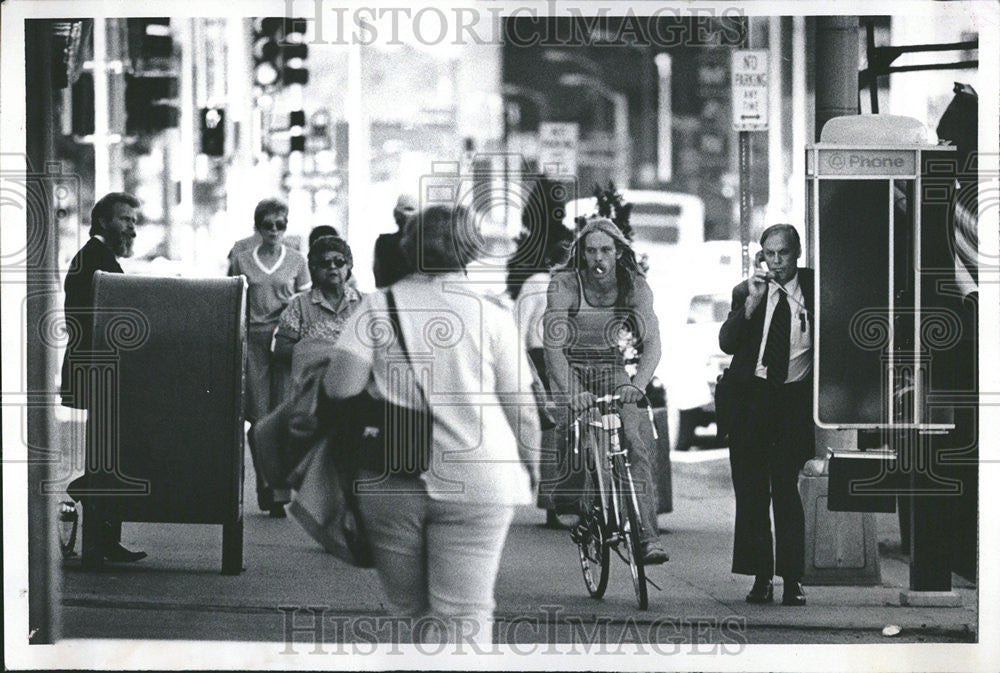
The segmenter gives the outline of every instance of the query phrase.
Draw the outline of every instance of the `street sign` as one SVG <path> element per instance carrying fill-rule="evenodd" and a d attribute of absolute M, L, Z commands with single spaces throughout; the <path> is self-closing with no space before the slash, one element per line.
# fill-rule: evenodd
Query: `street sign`
<path fill-rule="evenodd" d="M 733 112 L 733 126 L 735 131 L 762 131 L 768 129 L 768 49 L 758 50 L 736 50 L 732 52 L 731 73 L 732 106 Z"/>
<path fill-rule="evenodd" d="M 577 171 L 577 155 L 579 128 L 578 123 L 550 122 L 540 122 L 539 127 L 538 150 L 538 164 L 539 172 L 549 175 L 575 175 Z"/>

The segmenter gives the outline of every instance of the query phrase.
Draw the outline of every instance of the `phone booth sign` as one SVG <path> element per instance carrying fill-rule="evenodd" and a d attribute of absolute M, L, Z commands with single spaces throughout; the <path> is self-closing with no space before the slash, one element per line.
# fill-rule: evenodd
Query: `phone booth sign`
<path fill-rule="evenodd" d="M 876 429 L 946 431 L 953 427 L 948 408 L 929 405 L 927 393 L 937 380 L 931 365 L 936 351 L 947 348 L 958 327 L 940 299 L 953 275 L 947 222 L 955 187 L 954 148 L 929 144 L 924 126 L 914 119 L 884 115 L 864 115 L 832 119 L 824 128 L 819 143 L 806 148 L 807 203 L 816 255 L 816 308 L 814 351 L 814 413 L 817 426 L 834 429 Z"/>

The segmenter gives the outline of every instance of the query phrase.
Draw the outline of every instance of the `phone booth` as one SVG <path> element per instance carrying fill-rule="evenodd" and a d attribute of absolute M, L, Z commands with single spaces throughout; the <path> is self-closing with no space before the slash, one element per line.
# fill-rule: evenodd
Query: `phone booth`
<path fill-rule="evenodd" d="M 953 219 L 957 167 L 955 148 L 928 143 L 928 132 L 918 120 L 884 114 L 834 118 L 822 129 L 821 142 L 806 148 L 807 207 L 816 267 L 816 308 L 814 344 L 814 417 L 819 428 L 857 431 L 857 447 L 830 452 L 828 510 L 860 512 L 895 511 L 897 501 L 910 512 L 902 537 L 910 542 L 910 588 L 912 592 L 951 591 L 948 540 L 947 500 L 961 494 L 962 482 L 953 472 L 969 439 L 956 432 L 957 399 L 968 391 L 954 369 L 970 366 L 960 358 L 962 340 L 971 338 L 956 306 L 963 298 L 955 282 Z"/>

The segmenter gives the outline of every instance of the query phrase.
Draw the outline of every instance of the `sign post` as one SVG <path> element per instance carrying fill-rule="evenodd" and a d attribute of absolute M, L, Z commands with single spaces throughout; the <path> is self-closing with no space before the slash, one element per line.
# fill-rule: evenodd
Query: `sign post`
<path fill-rule="evenodd" d="M 740 208 L 740 227 L 743 274 L 748 275 L 750 270 L 749 247 L 750 221 L 752 213 L 749 132 L 768 130 L 768 51 L 759 49 L 752 50 L 742 49 L 732 51 L 731 76 L 733 127 L 739 134 Z M 744 46 L 748 38 L 749 25 L 744 25 Z"/>
<path fill-rule="evenodd" d="M 578 123 L 552 122 L 541 122 L 539 126 L 538 147 L 538 171 L 551 176 L 560 175 L 577 175 L 577 158 L 579 127 Z"/>

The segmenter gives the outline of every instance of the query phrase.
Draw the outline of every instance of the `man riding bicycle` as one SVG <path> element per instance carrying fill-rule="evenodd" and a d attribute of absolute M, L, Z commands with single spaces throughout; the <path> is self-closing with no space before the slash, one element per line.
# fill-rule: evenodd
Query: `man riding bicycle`
<path fill-rule="evenodd" d="M 596 417 L 596 397 L 611 394 L 621 395 L 622 445 L 628 449 L 639 502 L 643 561 L 646 565 L 667 562 L 668 556 L 658 540 L 655 485 L 652 476 L 652 430 L 647 414 L 636 406 L 653 374 L 661 354 L 658 322 L 653 309 L 653 295 L 628 241 L 611 219 L 597 218 L 588 221 L 576 237 L 566 266 L 554 272 L 548 288 L 544 336 L 546 362 L 552 391 L 557 399 L 567 400 L 575 417 L 588 411 Z M 576 511 L 583 482 L 582 465 L 572 463 L 567 438 L 570 413 L 565 403 L 557 405 L 557 452 L 560 465 L 558 483 L 542 483 L 539 488 L 550 491 L 557 512 Z M 640 345 L 642 353 L 635 376 L 629 379 L 622 348 L 630 333 Z"/>

